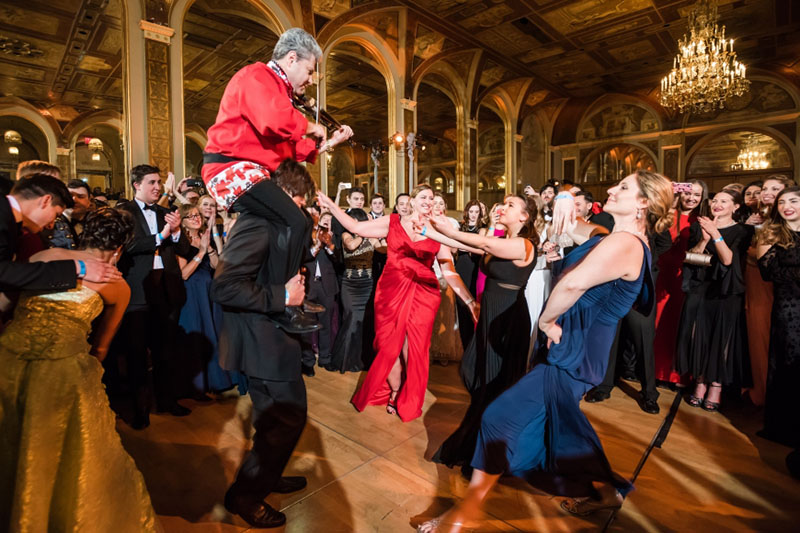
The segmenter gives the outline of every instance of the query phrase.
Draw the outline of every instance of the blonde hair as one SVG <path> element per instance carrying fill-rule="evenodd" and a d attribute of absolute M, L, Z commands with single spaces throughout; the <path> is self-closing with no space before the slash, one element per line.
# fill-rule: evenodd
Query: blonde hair
<path fill-rule="evenodd" d="M 674 221 L 674 213 L 672 209 L 673 196 L 672 183 L 669 179 L 657 173 L 639 169 L 634 174 L 640 189 L 640 195 L 648 200 L 647 217 L 647 225 L 649 230 L 660 233 L 670 228 Z"/>
<path fill-rule="evenodd" d="M 426 190 L 433 191 L 432 187 L 429 184 L 425 183 L 420 183 L 413 189 L 410 195 L 411 198 L 415 198 L 418 194 Z"/>

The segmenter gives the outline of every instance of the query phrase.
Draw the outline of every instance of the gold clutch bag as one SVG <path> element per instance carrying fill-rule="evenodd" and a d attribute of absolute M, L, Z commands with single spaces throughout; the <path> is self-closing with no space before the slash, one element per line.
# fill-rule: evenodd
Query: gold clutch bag
<path fill-rule="evenodd" d="M 711 262 L 711 254 L 701 253 L 686 252 L 684 262 L 685 263 L 697 266 L 705 267 L 710 266 Z"/>

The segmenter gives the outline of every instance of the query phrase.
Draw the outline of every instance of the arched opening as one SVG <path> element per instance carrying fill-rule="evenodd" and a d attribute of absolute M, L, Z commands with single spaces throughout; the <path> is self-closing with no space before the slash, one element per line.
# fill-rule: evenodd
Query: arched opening
<path fill-rule="evenodd" d="M 546 174 L 547 140 L 541 124 L 535 115 L 530 114 L 522 121 L 521 133 L 523 138 L 521 147 L 520 168 L 519 174 L 521 182 L 517 190 L 522 191 L 526 185 L 531 185 L 538 190 L 549 179 Z"/>
<path fill-rule="evenodd" d="M 16 180 L 16 168 L 19 163 L 30 160 L 48 160 L 48 142 L 46 136 L 36 125 L 21 117 L 7 115 L 0 117 L 0 177 L 11 180 Z M 16 132 L 18 135 L 9 132 Z"/>
<path fill-rule="evenodd" d="M 583 169 L 579 178 L 579 183 L 585 190 L 589 190 L 599 200 L 605 198 L 607 189 L 615 183 L 638 169 L 656 171 L 656 164 L 653 157 L 644 149 L 635 145 L 624 143 L 609 145 L 598 149 L 587 157 L 583 164 Z"/>
<path fill-rule="evenodd" d="M 494 203 L 502 202 L 507 190 L 505 137 L 505 126 L 500 116 L 488 106 L 480 105 L 478 120 L 478 176 L 477 191 L 478 199 L 484 203 L 489 210 Z"/>
<path fill-rule="evenodd" d="M 765 132 L 748 130 L 737 130 L 720 133 L 708 139 L 689 157 L 686 174 L 688 179 L 703 179 L 715 192 L 729 183 L 736 182 L 746 183 L 774 173 L 784 173 L 792 176 L 794 168 L 791 152 L 781 140 Z"/>
<path fill-rule="evenodd" d="M 264 14 L 246 0 L 196 0 L 186 12 L 183 24 L 183 104 L 184 130 L 190 124 L 196 125 L 206 131 L 214 124 L 222 96 L 229 80 L 240 68 L 258 61 L 269 61 L 278 38 Z M 202 165 L 202 148 L 196 141 L 187 137 L 185 141 L 185 175 L 199 176 Z"/>
<path fill-rule="evenodd" d="M 338 122 L 351 126 L 354 132 L 353 145 L 337 147 L 332 154 L 328 154 L 323 162 L 327 165 L 327 185 L 330 192 L 334 195 L 339 183 L 347 183 L 365 188 L 368 198 L 374 189 L 376 167 L 372 157 L 373 149 L 378 162 L 377 169 L 377 190 L 385 195 L 389 193 L 389 161 L 387 156 L 388 106 L 388 90 L 387 81 L 371 59 L 375 59 L 373 53 L 360 44 L 350 41 L 343 41 L 335 45 L 325 60 L 325 108 Z"/>
<path fill-rule="evenodd" d="M 430 175 L 426 180 L 437 192 L 443 194 L 449 208 L 454 209 L 456 205 L 456 184 L 452 176 L 456 175 L 458 138 L 457 131 L 457 117 L 455 104 L 448 96 L 433 84 L 426 83 L 424 78 L 418 89 L 417 98 L 417 156 L 419 163 L 418 175 L 421 182 L 423 176 Z"/>
<path fill-rule="evenodd" d="M 121 136 L 119 130 L 109 125 L 101 124 L 86 129 L 78 134 L 75 144 L 75 177 L 87 183 L 92 190 L 98 189 L 104 192 L 109 191 L 115 192 L 124 190 L 126 181 L 124 156 Z M 102 144 L 90 143 L 94 139 L 99 139 Z"/>

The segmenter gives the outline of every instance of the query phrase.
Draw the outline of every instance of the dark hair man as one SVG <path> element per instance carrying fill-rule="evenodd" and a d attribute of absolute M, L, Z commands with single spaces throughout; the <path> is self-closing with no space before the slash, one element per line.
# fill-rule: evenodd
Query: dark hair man
<path fill-rule="evenodd" d="M 410 196 L 406 193 L 401 193 L 396 196 L 393 212 L 403 216 L 410 214 Z"/>
<path fill-rule="evenodd" d="M 83 223 L 89 211 L 94 209 L 88 185 L 83 180 L 74 179 L 66 183 L 74 204 L 71 209 L 67 209 L 57 217 L 52 227 L 42 231 L 40 235 L 44 246 L 48 248 L 55 247 L 67 249 L 76 249 L 83 227 Z"/>
<path fill-rule="evenodd" d="M 8 196 L 0 197 L 0 291 L 38 290 L 43 291 L 61 291 L 75 287 L 79 278 L 84 278 L 90 281 L 101 283 L 121 278 L 119 271 L 113 266 L 98 260 L 38 262 L 32 263 L 19 263 L 14 261 L 22 227 L 33 233 L 38 233 L 44 227 L 52 223 L 65 208 L 72 205 L 72 199 L 66 187 L 60 180 L 45 174 L 34 174 L 23 180 L 17 182 Z"/>
<path fill-rule="evenodd" d="M 209 130 L 202 171 L 207 190 L 223 208 L 241 213 L 252 213 L 267 219 L 285 234 L 272 242 L 280 248 L 272 253 L 284 257 L 284 266 L 273 274 L 289 279 L 298 272 L 308 243 L 304 242 L 307 218 L 278 186 L 270 182 L 270 175 L 285 158 L 313 163 L 319 154 L 352 136 L 352 130 L 345 125 L 326 140 L 326 131 L 321 125 L 309 120 L 293 106 L 293 97 L 303 97 L 307 86 L 312 83 L 316 65 L 322 54 L 321 49 L 312 36 L 300 28 L 292 28 L 281 34 L 274 49 L 272 59 L 266 64 L 257 62 L 240 69 L 230 80 L 221 99 L 216 122 Z M 296 332 L 309 332 L 320 328 L 316 320 L 306 317 L 299 308 L 287 307 L 285 313 L 272 317 L 280 326 Z"/>
<path fill-rule="evenodd" d="M 378 218 L 384 215 L 385 207 L 385 199 L 383 195 L 377 193 L 372 196 L 370 201 L 370 205 L 371 211 L 367 214 L 373 219 Z"/>

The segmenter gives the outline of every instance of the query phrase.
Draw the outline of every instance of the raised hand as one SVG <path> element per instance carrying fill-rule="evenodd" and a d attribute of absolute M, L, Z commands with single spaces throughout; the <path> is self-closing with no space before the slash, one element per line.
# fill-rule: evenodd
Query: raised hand
<path fill-rule="evenodd" d="M 317 200 L 320 207 L 325 208 L 329 210 L 333 210 L 336 205 L 330 198 L 321 191 L 317 191 Z"/>
<path fill-rule="evenodd" d="M 168 194 L 172 194 L 175 187 L 175 176 L 173 172 L 168 172 L 167 178 L 164 184 L 164 192 Z"/>
<path fill-rule="evenodd" d="M 337 145 L 342 142 L 347 140 L 353 136 L 353 130 L 348 126 L 344 125 L 331 136 L 329 142 L 330 147 Z"/>
<path fill-rule="evenodd" d="M 554 202 L 553 215 L 553 229 L 555 233 L 559 235 L 573 228 L 576 223 L 576 217 L 575 213 L 574 200 L 571 195 L 565 195 L 560 198 L 557 196 Z"/>
<path fill-rule="evenodd" d="M 178 211 L 173 211 L 165 214 L 165 220 L 169 229 L 170 234 L 176 233 L 180 228 L 181 217 Z"/>
<path fill-rule="evenodd" d="M 448 219 L 445 215 L 438 215 L 436 216 L 430 216 L 429 219 L 430 224 L 438 231 L 443 234 L 447 235 L 455 231 L 452 225 Z"/>

